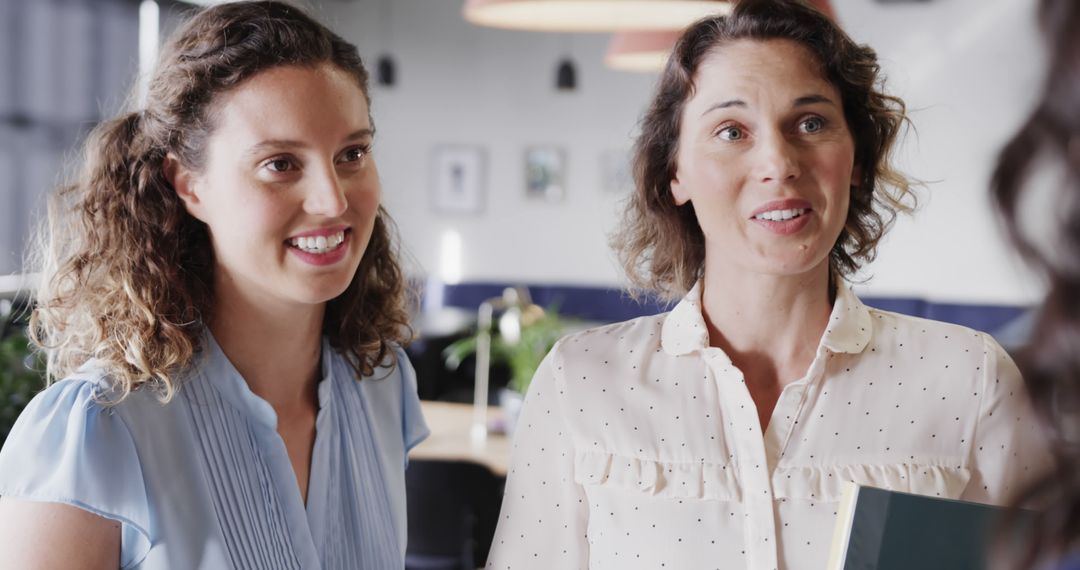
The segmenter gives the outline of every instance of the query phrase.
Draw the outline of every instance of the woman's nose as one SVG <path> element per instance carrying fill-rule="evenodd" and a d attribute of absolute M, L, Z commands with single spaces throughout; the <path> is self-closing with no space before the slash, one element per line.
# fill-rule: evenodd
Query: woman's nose
<path fill-rule="evenodd" d="M 347 208 L 348 204 L 345 196 L 344 187 L 336 172 L 332 169 L 328 172 L 323 173 L 311 180 L 306 192 L 304 203 L 304 210 L 310 214 L 328 217 L 337 217 L 342 215 Z"/>
<path fill-rule="evenodd" d="M 760 138 L 756 149 L 755 176 L 759 181 L 764 183 L 789 181 L 797 179 L 800 174 L 799 165 L 796 154 L 797 150 L 781 133 L 773 133 L 768 136 Z"/>

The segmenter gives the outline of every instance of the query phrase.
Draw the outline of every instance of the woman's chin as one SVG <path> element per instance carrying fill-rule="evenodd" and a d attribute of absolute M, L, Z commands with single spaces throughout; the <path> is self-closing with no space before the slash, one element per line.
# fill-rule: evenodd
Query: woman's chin
<path fill-rule="evenodd" d="M 759 274 L 777 277 L 811 277 L 819 273 L 827 274 L 829 265 L 827 251 L 825 255 L 809 255 L 801 254 L 778 256 L 771 256 L 760 259 L 753 265 L 752 271 Z"/>
<path fill-rule="evenodd" d="M 310 282 L 298 285 L 293 291 L 292 298 L 299 303 L 312 305 L 325 304 L 341 296 L 348 289 L 351 279 L 329 280 L 329 279 L 319 283 L 314 283 Z"/>

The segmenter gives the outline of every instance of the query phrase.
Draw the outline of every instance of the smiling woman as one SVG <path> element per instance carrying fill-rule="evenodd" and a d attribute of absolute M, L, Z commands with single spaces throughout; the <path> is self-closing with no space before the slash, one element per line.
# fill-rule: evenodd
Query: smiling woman
<path fill-rule="evenodd" d="M 226 3 L 197 13 L 170 41 L 151 81 L 145 107 L 100 125 L 86 143 L 86 163 L 80 178 L 58 192 L 51 206 L 31 334 L 47 356 L 51 385 L 27 406 L 0 453 L 0 547 L 6 568 L 401 568 L 405 545 L 404 472 L 407 451 L 426 436 L 412 370 L 398 344 L 406 340 L 405 284 L 397 262 L 393 224 L 381 205 L 366 71 L 354 47 L 289 4 L 272 1 Z"/>
<path fill-rule="evenodd" d="M 257 295 L 283 315 L 291 302 L 306 305 L 324 303 L 343 293 L 355 274 L 372 234 L 379 205 L 380 189 L 375 163 L 370 154 L 373 137 L 364 91 L 351 75 L 327 63 L 313 67 L 286 66 L 269 69 L 246 81 L 244 88 L 227 93 L 217 104 L 218 125 L 207 141 L 206 162 L 199 171 L 187 166 L 175 155 L 166 157 L 165 170 L 188 213 L 208 226 L 217 265 L 214 290 L 220 305 L 232 306 L 231 297 Z"/>
<path fill-rule="evenodd" d="M 635 286 L 680 300 L 671 312 L 574 334 L 559 342 L 536 373 L 520 421 L 490 569 L 586 568 L 597 569 L 711 568 L 812 569 L 825 567 L 842 481 L 922 494 L 1001 504 L 1048 464 L 1049 457 L 1014 364 L 992 337 L 978 331 L 867 308 L 844 281 L 871 257 L 895 212 L 905 209 L 910 186 L 888 160 L 904 116 L 903 102 L 883 92 L 874 50 L 856 44 L 827 17 L 800 0 L 740 0 L 731 15 L 709 18 L 690 26 L 676 45 L 642 125 L 636 148 L 635 183 L 621 232 L 612 240 Z"/>

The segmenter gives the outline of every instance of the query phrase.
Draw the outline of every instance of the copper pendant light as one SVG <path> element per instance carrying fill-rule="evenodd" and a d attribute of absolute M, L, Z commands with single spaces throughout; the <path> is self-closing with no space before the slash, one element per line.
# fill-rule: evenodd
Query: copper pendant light
<path fill-rule="evenodd" d="M 463 9 L 464 18 L 475 25 L 520 30 L 570 32 L 606 32 L 626 30 L 678 30 L 703 17 L 731 11 L 731 3 L 725 0 L 466 0 Z"/>
<path fill-rule="evenodd" d="M 604 61 L 608 68 L 624 71 L 655 72 L 663 68 L 676 42 L 681 35 L 683 31 L 632 31 L 613 34 Z"/>
<path fill-rule="evenodd" d="M 675 44 L 682 33 L 682 30 L 666 31 L 648 31 L 634 30 L 617 32 L 612 37 L 605 56 L 605 63 L 609 68 L 622 71 L 655 72 L 662 70 Z M 828 0 L 808 0 L 811 5 L 830 18 L 836 20 L 835 12 Z"/>

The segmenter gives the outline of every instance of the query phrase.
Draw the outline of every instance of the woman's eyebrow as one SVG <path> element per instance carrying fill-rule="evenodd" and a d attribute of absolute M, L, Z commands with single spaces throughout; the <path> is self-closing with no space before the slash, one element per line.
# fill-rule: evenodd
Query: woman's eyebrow
<path fill-rule="evenodd" d="M 823 103 L 835 106 L 836 104 L 833 100 L 823 95 L 817 94 L 812 94 L 799 97 L 795 99 L 792 106 L 797 107 L 805 106 L 814 104 Z M 734 107 L 746 108 L 748 106 L 745 101 L 738 99 L 732 99 L 713 104 L 702 113 L 702 117 L 716 110 Z"/>
<path fill-rule="evenodd" d="M 246 156 L 251 156 L 258 155 L 271 150 L 276 151 L 289 150 L 307 147 L 303 142 L 294 140 L 274 139 L 260 141 L 248 149 L 245 153 Z"/>
<path fill-rule="evenodd" d="M 359 140 L 361 139 L 374 137 L 375 133 L 375 129 L 373 128 L 366 128 L 358 130 L 348 135 L 344 140 L 348 142 Z"/>
<path fill-rule="evenodd" d="M 805 106 L 819 103 L 823 103 L 836 106 L 836 103 L 831 99 L 823 95 L 817 94 L 810 94 L 812 95 L 807 95 L 797 98 L 793 103 L 793 107 Z"/>
<path fill-rule="evenodd" d="M 257 143 L 247 150 L 245 155 L 250 156 L 261 154 L 268 151 L 275 151 L 292 150 L 305 148 L 309 145 L 301 141 L 284 139 L 268 139 Z M 366 138 L 373 137 L 375 132 L 373 128 L 364 128 L 351 133 L 344 138 L 345 142 L 350 142 L 360 140 Z"/>
<path fill-rule="evenodd" d="M 702 116 L 706 115 L 716 110 L 734 107 L 739 107 L 746 108 L 747 104 L 743 101 L 738 99 L 733 99 L 714 104 L 705 110 L 702 114 Z"/>

